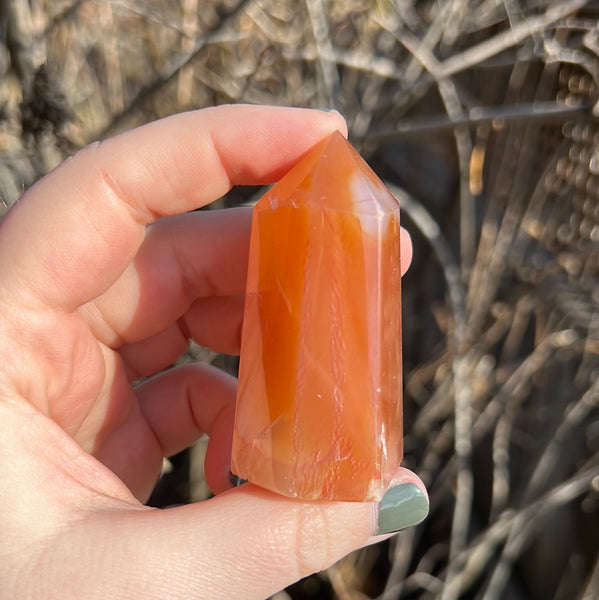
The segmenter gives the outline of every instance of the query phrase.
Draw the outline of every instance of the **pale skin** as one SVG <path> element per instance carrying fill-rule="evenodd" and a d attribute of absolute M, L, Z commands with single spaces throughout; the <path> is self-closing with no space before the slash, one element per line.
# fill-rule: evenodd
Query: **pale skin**
<path fill-rule="evenodd" d="M 176 115 L 83 150 L 28 190 L 0 226 L 0 493 L 0 598 L 181 598 L 262 598 L 376 540 L 376 503 L 305 503 L 281 497 L 249 484 L 230 490 L 229 463 L 236 386 L 234 378 L 205 365 L 186 366 L 159 374 L 135 388 L 133 380 L 160 372 L 185 351 L 190 338 L 219 352 L 239 353 L 242 304 L 251 215 L 248 209 L 187 213 L 224 195 L 233 184 L 263 184 L 277 180 L 318 141 L 337 128 L 346 133 L 345 123 L 337 113 L 239 105 Z M 191 445 L 203 432 L 211 436 L 205 466 L 207 482 L 217 496 L 202 503 L 161 510 L 144 506 L 159 475 L 162 459 Z M 402 236 L 402 267 L 405 272 L 412 256 L 408 234 Z M 398 467 L 396 480 L 423 484 L 411 471 Z"/>

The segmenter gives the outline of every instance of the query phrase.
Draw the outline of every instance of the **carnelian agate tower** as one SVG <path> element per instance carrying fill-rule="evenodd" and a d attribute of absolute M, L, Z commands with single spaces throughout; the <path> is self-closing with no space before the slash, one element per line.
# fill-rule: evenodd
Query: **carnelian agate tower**
<path fill-rule="evenodd" d="M 374 501 L 381 498 L 402 457 L 400 246 L 399 207 L 396 200 L 339 132 L 322 141 L 255 205 L 253 216 L 231 468 L 234 474 L 283 495 L 312 500 Z"/>

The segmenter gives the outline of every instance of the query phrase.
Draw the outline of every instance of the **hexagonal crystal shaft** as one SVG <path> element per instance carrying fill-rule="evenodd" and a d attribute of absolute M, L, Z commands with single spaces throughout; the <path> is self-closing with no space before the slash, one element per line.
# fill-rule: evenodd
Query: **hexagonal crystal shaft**
<path fill-rule="evenodd" d="M 231 470 L 236 475 L 281 494 L 304 499 L 371 501 L 381 499 L 402 457 L 400 241 L 399 207 L 393 196 L 339 132 L 322 141 L 256 204 L 253 215 Z"/>

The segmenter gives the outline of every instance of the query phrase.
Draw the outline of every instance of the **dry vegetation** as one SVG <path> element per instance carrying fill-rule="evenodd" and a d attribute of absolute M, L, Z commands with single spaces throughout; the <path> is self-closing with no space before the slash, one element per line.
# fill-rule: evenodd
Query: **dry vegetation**
<path fill-rule="evenodd" d="M 431 513 L 424 525 L 359 553 L 279 594 L 278 598 L 398 599 L 403 598 L 566 599 L 599 597 L 599 134 L 598 117 L 599 51 L 599 3 L 581 0 L 304 0 L 2 0 L 0 58 L 0 197 L 7 208 L 25 187 L 73 151 L 90 141 L 177 111 L 227 102 L 247 102 L 337 108 L 348 118 L 351 139 L 401 200 L 405 225 L 414 237 L 415 260 L 404 284 L 406 463 L 422 475 L 431 492 Z M 175 459 L 152 501 L 168 504 L 200 498 L 206 493 L 197 468 L 202 444 Z M 195 348 L 192 353 L 234 370 L 235 360 Z M 228 206 L 247 200 L 254 190 L 238 189 L 215 205 Z"/>

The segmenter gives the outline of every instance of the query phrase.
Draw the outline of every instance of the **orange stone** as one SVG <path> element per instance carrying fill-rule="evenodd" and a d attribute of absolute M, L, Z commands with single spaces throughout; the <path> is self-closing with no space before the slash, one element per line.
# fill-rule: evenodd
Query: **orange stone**
<path fill-rule="evenodd" d="M 400 244 L 399 207 L 396 199 L 338 131 L 320 143 L 256 203 L 253 214 L 231 469 L 235 475 L 283 495 L 308 500 L 376 501 L 382 497 L 402 457 Z"/>

